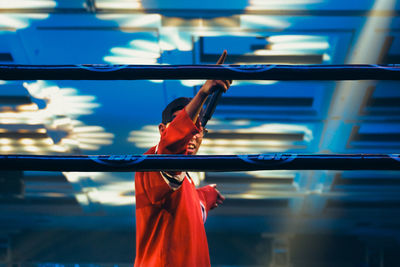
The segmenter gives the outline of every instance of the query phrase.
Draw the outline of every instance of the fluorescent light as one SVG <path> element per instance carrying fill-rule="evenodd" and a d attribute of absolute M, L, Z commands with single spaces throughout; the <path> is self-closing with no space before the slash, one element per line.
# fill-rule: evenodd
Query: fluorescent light
<path fill-rule="evenodd" d="M 202 85 L 205 83 L 205 80 L 180 80 L 181 84 L 185 86 L 190 87 Z"/>
<path fill-rule="evenodd" d="M 102 132 L 91 132 L 77 133 L 75 132 L 76 135 L 83 138 L 112 138 L 114 135 L 112 133 Z M 104 131 L 104 129 L 100 130 L 103 131 Z"/>
<path fill-rule="evenodd" d="M 45 108 L 36 113 L 35 117 L 37 117 L 40 112 L 45 114 L 49 117 L 53 117 L 59 115 L 65 115 L 73 118 L 85 114 L 93 114 L 93 109 L 100 106 L 98 103 L 92 103 L 96 100 L 96 96 L 86 95 L 78 95 L 77 89 L 73 88 L 60 88 L 56 86 L 51 83 L 43 81 L 38 81 L 33 83 L 29 83 L 25 82 L 23 85 L 29 92 L 33 96 L 37 98 L 45 100 L 46 104 Z"/>
<path fill-rule="evenodd" d="M 290 26 L 291 24 L 287 21 L 283 19 L 273 18 L 269 16 L 257 15 L 240 15 L 240 18 L 242 27 L 251 28 L 255 28 L 269 26 L 275 28 L 286 28 Z"/>
<path fill-rule="evenodd" d="M 29 26 L 29 23 L 25 20 L 23 20 L 16 18 L 12 15 L 7 15 L 1 14 L 0 17 L 0 26 L 10 27 L 19 29 L 24 28 Z"/>
<path fill-rule="evenodd" d="M 157 83 L 162 83 L 165 81 L 163 80 L 149 80 L 150 82 Z"/>
<path fill-rule="evenodd" d="M 0 146 L 0 150 L 4 152 L 9 152 L 13 150 L 13 147 L 11 146 Z"/>
<path fill-rule="evenodd" d="M 62 152 L 66 152 L 67 150 L 66 148 L 60 145 L 52 145 L 49 149 L 52 151 L 62 153 Z"/>
<path fill-rule="evenodd" d="M 19 140 L 20 143 L 24 145 L 31 145 L 35 143 L 33 139 L 29 138 L 23 138 Z"/>
<path fill-rule="evenodd" d="M 294 42 L 292 43 L 274 43 L 269 45 L 270 49 L 273 50 L 325 50 L 329 48 L 329 43 L 327 42 Z"/>
<path fill-rule="evenodd" d="M 17 110 L 22 111 L 34 111 L 38 110 L 38 106 L 34 103 L 30 103 L 32 104 L 26 104 L 17 106 Z"/>
<path fill-rule="evenodd" d="M 270 170 L 266 171 L 258 171 L 244 172 L 252 176 L 259 178 L 273 178 L 294 179 L 296 175 L 294 171 L 280 170 Z"/>
<path fill-rule="evenodd" d="M 158 58 L 160 57 L 160 53 L 158 52 L 152 52 L 144 51 L 139 49 L 131 48 L 116 47 L 111 49 L 111 52 L 115 54 L 118 54 L 122 56 L 126 56 L 131 57 L 144 59 L 151 58 Z"/>
<path fill-rule="evenodd" d="M 97 150 L 101 147 L 97 145 L 85 144 L 79 143 L 78 145 L 80 149 L 91 150 Z"/>
<path fill-rule="evenodd" d="M 191 51 L 193 47 L 192 46 L 192 42 L 190 33 L 180 31 L 179 28 L 171 27 L 164 27 L 161 32 L 160 39 L 160 46 L 164 51 L 167 50 L 173 50 L 177 49 L 181 51 Z"/>
<path fill-rule="evenodd" d="M 59 142 L 63 145 L 67 145 L 78 146 L 78 141 L 74 139 L 66 138 L 64 138 Z"/>
<path fill-rule="evenodd" d="M 312 35 L 274 35 L 266 38 L 267 41 L 271 43 L 284 43 L 293 42 L 310 41 L 317 42 L 326 41 L 327 39 L 328 38 L 324 36 Z"/>
<path fill-rule="evenodd" d="M 267 0 L 249 0 L 249 6 L 245 8 L 248 10 L 260 9 L 271 8 L 297 7 L 312 4 L 322 3 L 322 0 Z"/>
<path fill-rule="evenodd" d="M 33 146 L 25 146 L 24 149 L 25 150 L 29 152 L 39 152 L 41 149 L 39 147 Z"/>
<path fill-rule="evenodd" d="M 119 30 L 124 31 L 123 27 L 142 27 L 160 28 L 161 26 L 161 15 L 157 14 L 134 14 L 136 15 L 128 14 L 130 15 L 122 14 L 100 14 L 95 16 L 99 19 L 106 20 L 110 20 L 114 23 L 116 23 L 122 28 Z"/>
<path fill-rule="evenodd" d="M 0 27 L 7 27 L 16 29 L 20 29 L 28 27 L 30 24 L 30 20 L 35 19 L 43 19 L 48 18 L 49 14 L 0 14 Z"/>
<path fill-rule="evenodd" d="M 132 47 L 140 49 L 141 51 L 143 50 L 148 51 L 155 52 L 159 54 L 160 50 L 160 48 L 157 42 L 153 42 L 145 40 L 134 40 L 130 42 L 130 44 Z"/>
<path fill-rule="evenodd" d="M 332 59 L 330 55 L 326 53 L 324 53 L 323 56 L 323 61 L 331 61 L 331 59 Z"/>
<path fill-rule="evenodd" d="M 22 9 L 41 8 L 53 8 L 57 5 L 55 1 L 53 0 L 2 0 L 4 1 L 0 1 L 0 9 Z"/>
<path fill-rule="evenodd" d="M 96 8 L 103 9 L 138 9 L 142 8 L 141 0 L 96 0 L 95 4 Z"/>
<path fill-rule="evenodd" d="M 78 127 L 75 127 L 74 129 L 74 133 L 89 132 L 104 131 L 104 128 L 100 126 L 82 126 Z"/>
<path fill-rule="evenodd" d="M 90 145 L 109 145 L 113 143 L 113 141 L 108 139 L 102 139 L 84 138 L 78 137 L 78 139 L 80 143 L 84 143 Z"/>
<path fill-rule="evenodd" d="M 254 55 L 267 56 L 275 55 L 279 56 L 298 55 L 303 55 L 307 54 L 307 52 L 298 50 L 279 50 L 259 49 L 261 50 L 256 50 L 254 51 Z"/>
<path fill-rule="evenodd" d="M 166 51 L 168 51 L 176 49 L 176 47 L 173 43 L 168 40 L 160 40 L 160 42 L 159 42 L 161 50 Z"/>
<path fill-rule="evenodd" d="M 11 144 L 11 139 L 9 138 L 0 138 L 0 145 L 7 145 Z"/>
<path fill-rule="evenodd" d="M 104 61 L 115 64 L 123 64 L 140 65 L 145 64 L 155 64 L 157 63 L 157 59 L 151 59 L 133 58 L 128 58 L 120 56 L 105 56 L 104 59 Z"/>

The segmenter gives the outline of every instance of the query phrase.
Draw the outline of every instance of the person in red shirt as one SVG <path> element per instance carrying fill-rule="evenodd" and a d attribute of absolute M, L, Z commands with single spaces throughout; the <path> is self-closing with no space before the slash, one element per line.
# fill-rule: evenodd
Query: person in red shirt
<path fill-rule="evenodd" d="M 207 240 L 204 225 L 209 210 L 223 203 L 224 198 L 216 188 L 215 184 L 196 189 L 193 181 L 187 172 L 162 172 L 137 172 L 135 176 L 136 214 L 136 253 L 135 266 L 151 267 L 156 266 L 210 266 L 210 261 Z M 195 155 L 200 147 L 205 130 L 200 123 L 202 108 L 208 96 L 217 90 L 227 91 L 232 81 L 226 80 L 207 80 L 193 99 L 185 98 L 179 98 L 174 100 L 164 109 L 159 129 L 161 137 L 158 145 L 149 149 L 145 154 L 176 154 Z M 217 64 L 222 64 L 227 56 L 225 50 Z"/>

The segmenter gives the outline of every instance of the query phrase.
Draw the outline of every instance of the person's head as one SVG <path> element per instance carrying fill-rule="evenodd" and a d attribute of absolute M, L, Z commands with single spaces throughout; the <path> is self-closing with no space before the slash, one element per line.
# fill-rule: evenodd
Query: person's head
<path fill-rule="evenodd" d="M 191 98 L 181 97 L 174 100 L 166 106 L 162 113 L 162 123 L 159 124 L 159 130 L 160 134 L 169 126 L 172 121 L 177 115 L 191 100 Z M 203 137 L 206 130 L 201 126 L 201 132 L 193 136 L 188 145 L 186 149 L 188 155 L 195 155 L 199 149 L 202 142 Z M 202 109 L 199 115 L 198 120 L 202 121 L 201 120 L 204 114 L 204 110 Z"/>

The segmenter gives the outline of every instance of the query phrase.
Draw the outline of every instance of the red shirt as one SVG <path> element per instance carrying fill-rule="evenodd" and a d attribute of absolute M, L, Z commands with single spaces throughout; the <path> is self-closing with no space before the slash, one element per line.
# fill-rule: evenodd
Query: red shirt
<path fill-rule="evenodd" d="M 167 174 L 159 172 L 137 172 L 135 176 L 136 208 L 136 253 L 135 266 L 151 267 L 156 266 L 210 266 L 209 252 L 204 225 L 207 213 L 216 200 L 215 190 L 209 186 L 198 189 L 186 174 L 175 173 L 176 178 L 181 175 L 183 181 L 170 180 Z M 158 146 L 150 149 L 146 154 L 185 154 L 187 145 L 193 136 L 200 131 L 183 109 L 163 132 Z"/>

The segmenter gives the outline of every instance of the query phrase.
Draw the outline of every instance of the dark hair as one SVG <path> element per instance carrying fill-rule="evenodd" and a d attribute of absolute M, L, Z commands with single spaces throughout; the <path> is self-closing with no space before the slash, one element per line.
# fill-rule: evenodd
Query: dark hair
<path fill-rule="evenodd" d="M 177 111 L 182 110 L 191 100 L 191 98 L 185 97 L 179 97 L 181 98 L 177 98 L 168 104 L 165 108 L 162 113 L 162 123 L 165 124 L 169 123 L 170 122 L 174 119 L 173 114 Z M 202 108 L 199 115 L 199 116 L 200 121 L 204 114 L 204 112 L 203 108 Z"/>

